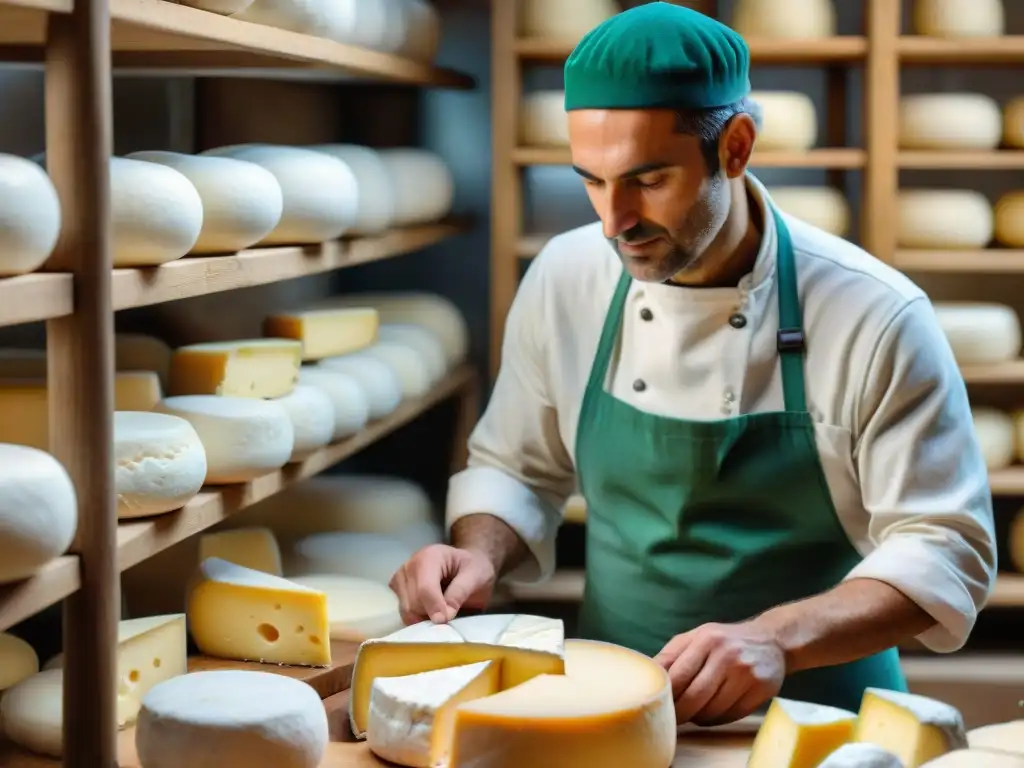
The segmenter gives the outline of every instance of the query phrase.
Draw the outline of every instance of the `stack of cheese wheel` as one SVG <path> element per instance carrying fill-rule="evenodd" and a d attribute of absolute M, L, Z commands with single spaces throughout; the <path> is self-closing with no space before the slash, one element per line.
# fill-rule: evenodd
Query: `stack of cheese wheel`
<path fill-rule="evenodd" d="M 750 98 L 762 107 L 763 112 L 761 129 L 757 133 L 756 146 L 758 150 L 808 150 L 816 144 L 818 136 L 818 125 L 815 107 L 811 99 L 805 94 L 793 91 L 755 91 L 750 94 Z"/>
<path fill-rule="evenodd" d="M 972 412 L 974 427 L 980 445 L 983 458 L 989 471 L 994 471 L 1005 468 L 1013 463 L 1017 455 L 1017 428 L 1011 415 L 992 407 L 973 405 Z"/>
<path fill-rule="evenodd" d="M 589 31 L 621 11 L 616 0 L 522 0 L 519 5 L 521 12 L 519 23 L 521 36 L 555 40 L 575 44 Z"/>
<path fill-rule="evenodd" d="M 389 183 L 395 194 L 394 222 L 396 226 L 409 226 L 441 220 L 450 213 L 454 197 L 454 182 L 452 174 L 446 163 L 437 153 L 417 148 L 393 148 L 378 151 L 384 164 Z"/>
<path fill-rule="evenodd" d="M 1003 118 L 1002 141 L 1005 146 L 1014 149 L 1024 149 L 1024 97 L 1017 97 L 1008 101 L 1003 108 Z"/>
<path fill-rule="evenodd" d="M 849 233 L 851 221 L 851 211 L 845 196 L 836 188 L 825 186 L 781 186 L 768 189 L 772 200 L 781 211 L 838 237 L 844 237 Z"/>
<path fill-rule="evenodd" d="M 949 38 L 968 37 L 998 37 L 1005 33 L 1005 11 L 1002 0 L 914 0 L 912 16 L 912 26 L 915 33 L 928 36 Z"/>
<path fill-rule="evenodd" d="M 932 94 L 905 95 L 901 98 L 899 114 L 899 145 L 901 149 L 916 150 L 993 150 L 999 145 L 1002 132 L 1002 114 L 997 102 L 990 97 L 975 93 L 936 93 Z"/>
<path fill-rule="evenodd" d="M 781 9 L 779 0 L 736 0 L 733 12 L 732 25 L 735 30 L 747 38 L 817 39 L 830 37 L 836 34 L 836 18 L 832 0 L 787 0 Z"/>
<path fill-rule="evenodd" d="M 970 250 L 984 249 L 991 241 L 994 233 L 994 219 L 993 206 L 983 194 L 977 191 L 960 189 L 904 189 L 899 192 L 897 242 L 899 247 L 909 249 Z"/>
<path fill-rule="evenodd" d="M 1021 352 L 1022 340 L 1020 321 L 1012 307 L 994 303 L 950 302 L 936 302 L 934 307 L 938 321 L 949 342 L 957 362 L 962 366 L 999 364 L 1017 359 Z"/>
<path fill-rule="evenodd" d="M 355 235 L 367 235 L 380 233 L 392 225 L 395 219 L 396 192 L 387 169 L 377 150 L 364 146 L 349 144 L 328 144 L 309 147 L 314 150 L 330 155 L 347 165 L 355 178 L 357 190 L 356 199 L 356 216 L 349 233 Z"/>
<path fill-rule="evenodd" d="M 564 107 L 564 90 L 538 90 L 524 95 L 520 110 L 520 142 L 527 146 L 550 146 L 563 147 L 569 145 L 568 128 L 568 117 Z"/>
<path fill-rule="evenodd" d="M 997 200 L 994 209 L 994 238 L 1001 245 L 1012 248 L 1024 248 L 1024 190 L 1016 190 L 1006 193 Z"/>
<path fill-rule="evenodd" d="M 0 278 L 28 273 L 41 267 L 55 248 L 61 229 L 61 208 L 57 193 L 50 178 L 38 164 L 24 158 L 0 153 Z"/>

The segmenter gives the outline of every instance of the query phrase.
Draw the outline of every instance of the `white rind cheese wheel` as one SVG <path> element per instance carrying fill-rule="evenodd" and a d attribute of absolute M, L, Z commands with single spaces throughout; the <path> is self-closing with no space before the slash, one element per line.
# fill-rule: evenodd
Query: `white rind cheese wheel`
<path fill-rule="evenodd" d="M 923 768 L 1024 768 L 1024 756 L 1012 753 L 1004 753 L 981 749 L 959 749 L 942 755 L 924 764 Z"/>
<path fill-rule="evenodd" d="M 203 225 L 203 205 L 198 190 L 185 175 L 168 166 L 132 159 L 110 158 L 113 262 L 114 267 L 138 267 L 155 266 L 179 259 L 189 253 L 198 240 Z"/>
<path fill-rule="evenodd" d="M 197 189 L 203 204 L 203 221 L 198 240 L 189 252 L 193 255 L 241 251 L 261 241 L 278 225 L 283 211 L 283 199 L 280 184 L 271 172 L 256 164 L 225 157 L 196 156 L 166 151 L 147 151 L 130 154 L 129 158 L 165 165 L 182 173 Z"/>
<path fill-rule="evenodd" d="M 812 148 L 818 141 L 818 122 L 814 103 L 806 94 L 793 91 L 755 91 L 750 93 L 750 98 L 761 106 L 763 111 L 762 125 L 757 134 L 756 145 L 759 150 L 804 150 Z"/>
<path fill-rule="evenodd" d="M 19 275 L 31 272 L 41 267 L 55 248 L 61 231 L 62 215 L 59 198 L 51 179 L 40 165 L 30 160 L 7 154 L 0 154 L 0 277 Z"/>
<path fill-rule="evenodd" d="M 291 393 L 273 401 L 283 407 L 291 420 L 294 434 L 294 446 L 289 463 L 300 461 L 314 451 L 330 443 L 333 435 L 335 424 L 334 406 L 330 397 L 322 390 L 308 385 L 300 384 L 295 387 Z"/>
<path fill-rule="evenodd" d="M 615 0 L 522 0 L 520 26 L 523 36 L 550 39 L 575 43 L 592 29 L 621 11 Z"/>
<path fill-rule="evenodd" d="M 994 303 L 948 302 L 937 302 L 934 307 L 939 324 L 947 338 L 957 361 L 961 365 L 1000 363 L 1017 358 L 1021 351 L 1022 337 L 1020 322 L 1016 313 L 1011 307 Z"/>
<path fill-rule="evenodd" d="M 1014 191 L 1005 194 L 998 199 L 994 207 L 994 234 L 996 241 L 1005 246 L 1016 248 L 1024 248 L 1024 191 Z"/>
<path fill-rule="evenodd" d="M 961 713 L 954 706 L 921 695 L 867 687 L 863 697 L 852 741 L 873 743 L 892 752 L 907 766 L 920 766 L 949 752 L 967 747 L 966 731 Z M 893 727 L 894 720 L 901 723 L 900 727 Z"/>
<path fill-rule="evenodd" d="M 66 470 L 54 457 L 43 451 L 25 446 L 0 444 L 0 585 L 28 578 L 53 559 L 63 554 L 71 544 L 77 529 L 78 512 L 75 488 Z"/>
<path fill-rule="evenodd" d="M 207 475 L 206 453 L 199 436 L 191 424 L 185 419 L 161 413 L 118 411 L 113 416 L 114 436 L 115 480 L 118 519 L 125 519 L 157 515 L 181 508 L 199 492 Z"/>
<path fill-rule="evenodd" d="M 317 768 L 323 759 L 329 738 L 328 720 L 323 704 L 315 690 L 304 682 L 269 672 L 220 670 L 187 674 L 165 682 L 153 688 L 144 699 L 135 734 L 135 745 L 142 768 L 250 768 L 258 764 L 278 768 Z"/>
<path fill-rule="evenodd" d="M 867 743 L 847 743 L 832 752 L 817 768 L 905 768 L 904 764 L 891 752 L 873 744 Z"/>
<path fill-rule="evenodd" d="M 344 373 L 320 368 L 316 366 L 302 366 L 299 371 L 299 384 L 317 388 L 329 397 L 334 411 L 334 423 L 331 442 L 353 436 L 366 426 L 371 416 L 371 404 L 364 389 L 354 377 Z"/>
<path fill-rule="evenodd" d="M 40 668 L 39 657 L 33 647 L 23 639 L 15 635 L 5 632 L 0 634 L 0 693 L 8 689 L 39 672 Z"/>
<path fill-rule="evenodd" d="M 383 418 L 394 412 L 402 402 L 402 383 L 397 372 L 382 360 L 360 351 L 348 355 L 326 358 L 318 363 L 317 368 L 325 372 L 341 374 L 357 382 L 368 406 L 368 418 L 373 421 Z"/>
<path fill-rule="evenodd" d="M 288 576 L 304 576 L 315 574 L 347 576 L 367 579 L 386 585 L 397 570 L 415 553 L 416 549 L 396 537 L 367 533 L 355 533 L 334 531 L 314 534 L 296 541 L 284 553 L 285 571 Z"/>
<path fill-rule="evenodd" d="M 117 371 L 151 371 L 157 374 L 162 387 L 167 387 L 173 353 L 169 345 L 157 338 L 145 334 L 119 333 L 115 335 L 115 366 Z"/>
<path fill-rule="evenodd" d="M 1008 414 L 993 408 L 978 406 L 973 406 L 972 411 L 974 427 L 988 471 L 993 471 L 1007 467 L 1015 460 L 1017 435 L 1013 418 Z"/>
<path fill-rule="evenodd" d="M 416 350 L 427 367 L 432 385 L 443 378 L 447 370 L 447 362 L 444 348 L 438 336 L 429 329 L 405 323 L 383 324 L 378 330 L 378 339 L 383 342 L 396 342 L 408 345 Z"/>
<path fill-rule="evenodd" d="M 400 383 L 402 398 L 410 398 L 423 396 L 429 391 L 431 384 L 430 369 L 418 352 L 410 346 L 399 342 L 378 342 L 360 353 L 371 359 L 377 359 L 394 371 Z"/>
<path fill-rule="evenodd" d="M 385 230 L 392 224 L 395 214 L 395 193 L 386 166 L 376 150 L 369 147 L 349 144 L 314 145 L 311 149 L 327 154 L 345 163 L 354 175 L 357 189 L 356 216 L 349 233 L 358 235 L 376 234 Z"/>
<path fill-rule="evenodd" d="M 247 8 L 252 4 L 253 0 L 180 0 L 181 4 L 214 13 L 225 15 L 230 15 L 239 13 Z"/>
<path fill-rule="evenodd" d="M 836 34 L 837 24 L 832 0 L 788 0 L 782 10 L 779 0 L 737 0 L 733 9 L 732 27 L 745 38 L 817 39 L 830 37 Z"/>
<path fill-rule="evenodd" d="M 454 181 L 451 171 L 441 157 L 435 153 L 417 148 L 380 149 L 379 154 L 387 169 L 390 184 L 395 191 L 395 223 L 400 226 L 416 225 L 440 220 L 450 213 L 454 196 Z"/>
<path fill-rule="evenodd" d="M 58 758 L 62 756 L 63 673 L 61 669 L 48 669 L 31 676 L 5 692 L 0 701 L 0 725 L 7 740 L 35 754 Z"/>
<path fill-rule="evenodd" d="M 989 96 L 975 93 L 935 93 L 903 96 L 900 103 L 899 118 L 899 144 L 902 149 L 919 150 L 991 150 L 999 145 L 1002 132 L 1002 114 L 998 103 Z"/>
<path fill-rule="evenodd" d="M 912 19 L 912 27 L 917 34 L 936 37 L 997 37 L 1005 34 L 1005 16 L 1003 0 L 914 0 Z"/>
<path fill-rule="evenodd" d="M 899 247 L 911 249 L 983 249 L 992 241 L 994 230 L 994 215 L 992 205 L 982 193 L 970 190 L 939 189 L 900 190 L 898 200 L 898 221 L 897 238 Z"/>
<path fill-rule="evenodd" d="M 390 588 L 378 582 L 361 578 L 319 574 L 313 574 L 289 578 L 293 583 L 324 593 L 327 597 L 331 639 L 349 642 L 362 642 L 368 639 L 386 636 L 402 628 L 398 598 Z"/>
<path fill-rule="evenodd" d="M 849 232 L 851 224 L 851 212 L 849 204 L 843 193 L 834 188 L 826 186 L 791 186 L 787 187 L 773 187 L 769 191 L 772 200 L 781 211 L 838 237 L 845 237 Z"/>
<path fill-rule="evenodd" d="M 401 55 L 423 63 L 430 63 L 435 59 L 441 40 L 441 19 L 434 6 L 424 0 L 398 0 L 402 7 L 402 12 L 406 20 L 406 33 L 405 38 L 396 52 Z"/>
<path fill-rule="evenodd" d="M 525 146 L 547 146 L 564 147 L 569 145 L 568 118 L 564 105 L 565 92 L 561 90 L 543 90 L 525 94 L 521 103 L 520 116 L 520 141 Z"/>
<path fill-rule="evenodd" d="M 1007 147 L 1016 148 L 1024 148 L 1024 97 L 1018 97 L 1008 101 L 1003 108 L 1003 134 L 1002 141 Z"/>
<path fill-rule="evenodd" d="M 235 19 L 320 37 L 337 40 L 344 38 L 346 34 L 350 34 L 354 12 L 354 4 L 333 2 L 329 0 L 303 0 L 299 2 L 292 0 L 252 0 L 248 7 L 232 15 Z"/>
<path fill-rule="evenodd" d="M 273 173 L 282 190 L 283 210 L 277 226 L 258 243 L 261 245 L 284 245 L 317 243 L 334 239 L 345 233 L 356 220 L 358 188 L 356 177 L 345 163 L 316 151 L 296 147 L 261 144 L 241 144 L 204 151 L 203 156 L 228 157 L 255 163 Z"/>
<path fill-rule="evenodd" d="M 294 444 L 294 434 L 291 420 L 283 407 L 276 403 L 259 399 L 210 395 L 187 395 L 167 398 L 156 407 L 159 411 L 180 417 L 190 422 L 201 440 L 207 459 L 207 484 L 227 484 L 247 482 L 284 466 L 291 456 Z"/>
<path fill-rule="evenodd" d="M 1024 719 L 982 726 L 969 731 L 967 735 L 970 749 L 978 749 L 993 750 L 1017 754 L 1024 758 Z"/>

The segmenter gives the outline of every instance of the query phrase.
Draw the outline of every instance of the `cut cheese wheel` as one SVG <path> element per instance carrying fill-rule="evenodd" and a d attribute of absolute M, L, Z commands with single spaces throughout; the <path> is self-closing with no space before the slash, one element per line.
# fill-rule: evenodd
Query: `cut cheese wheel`
<path fill-rule="evenodd" d="M 890 751 L 898 757 L 907 768 L 916 768 L 951 751 L 967 747 L 966 733 L 961 713 L 951 705 L 921 695 L 871 688 L 867 688 L 863 697 L 853 740 L 873 743 Z"/>
<path fill-rule="evenodd" d="M 210 558 L 201 562 L 188 598 L 188 622 L 192 636 L 201 652 L 207 655 L 234 660 L 318 667 L 325 667 L 331 664 L 330 629 L 325 594 L 273 575 L 240 566 L 218 558 Z"/>
<path fill-rule="evenodd" d="M 753 744 L 748 768 L 801 768 L 805 766 L 816 766 L 826 757 L 850 740 L 857 717 L 856 713 L 833 707 L 776 697 L 772 702 Z"/>
<path fill-rule="evenodd" d="M 974 428 L 981 448 L 981 452 L 989 472 L 1007 467 L 1015 460 L 1017 435 L 1013 418 L 1008 414 L 993 408 L 978 406 L 972 406 Z"/>
<path fill-rule="evenodd" d="M 40 668 L 39 658 L 33 647 L 23 639 L 15 635 L 5 632 L 0 634 L 0 693 L 18 684 L 24 680 L 39 672 Z"/>
<path fill-rule="evenodd" d="M 315 370 L 342 375 L 356 382 L 368 406 L 368 415 L 371 420 L 381 419 L 392 413 L 400 405 L 403 395 L 402 381 L 394 368 L 383 361 L 362 351 L 338 357 L 327 358 L 321 361 Z"/>
<path fill-rule="evenodd" d="M 520 112 L 520 142 L 528 146 L 551 146 L 564 147 L 569 145 L 568 126 L 568 117 L 564 106 L 565 93 L 561 90 L 544 90 L 524 94 Z"/>
<path fill-rule="evenodd" d="M 1016 754 L 977 749 L 962 749 L 947 753 L 927 763 L 925 768 L 1024 768 L 1024 756 Z"/>
<path fill-rule="evenodd" d="M 755 91 L 750 93 L 750 98 L 759 104 L 763 109 L 762 126 L 758 131 L 756 142 L 759 150 L 805 150 L 815 146 L 818 136 L 817 116 L 813 101 L 804 93 L 792 91 Z"/>
<path fill-rule="evenodd" d="M 243 483 L 284 466 L 290 458 L 294 444 L 294 434 L 291 420 L 283 407 L 274 402 L 250 398 L 224 397 L 212 395 L 169 397 L 158 405 L 159 411 L 181 417 L 189 421 L 199 436 L 207 457 L 207 484 Z"/>
<path fill-rule="evenodd" d="M 61 231 L 62 215 L 59 198 L 50 177 L 38 164 L 27 159 L 7 154 L 0 154 L 0 277 L 12 276 L 31 272 L 41 267 L 55 248 Z"/>
<path fill-rule="evenodd" d="M 1024 719 L 982 726 L 969 731 L 967 735 L 969 747 L 973 749 L 983 749 L 1014 753 L 1024 756 Z"/>
<path fill-rule="evenodd" d="M 844 237 L 849 233 L 851 222 L 851 213 L 849 204 L 841 191 L 827 186 L 790 186 L 788 187 L 774 187 L 769 190 L 772 200 L 781 211 L 838 237 Z"/>
<path fill-rule="evenodd" d="M 312 452 L 330 443 L 334 432 L 335 424 L 334 406 L 330 397 L 322 390 L 308 385 L 300 384 L 290 393 L 273 401 L 283 407 L 291 421 L 294 434 L 294 444 L 289 463 L 300 461 L 307 457 Z"/>
<path fill-rule="evenodd" d="M 0 348 L 0 380 L 25 379 L 45 379 L 47 374 L 47 354 L 45 349 Z"/>
<path fill-rule="evenodd" d="M 407 22 L 407 33 L 398 50 L 399 54 L 420 62 L 429 63 L 434 61 L 441 41 L 441 19 L 435 7 L 424 0 L 399 0 Z"/>
<path fill-rule="evenodd" d="M 898 201 L 898 220 L 897 237 L 899 247 L 913 249 L 980 249 L 986 247 L 992 239 L 994 230 L 994 217 L 992 205 L 983 194 L 970 190 L 936 189 L 900 190 Z"/>
<path fill-rule="evenodd" d="M 331 531 L 313 534 L 295 541 L 285 554 L 285 572 L 289 575 L 327 574 L 364 578 L 384 584 L 388 584 L 393 575 L 417 550 L 398 538 L 379 534 Z"/>
<path fill-rule="evenodd" d="M 962 365 L 999 363 L 1017 358 L 1020 353 L 1022 344 L 1020 321 L 1016 313 L 1011 307 L 994 303 L 948 302 L 937 302 L 934 306 L 937 319 L 948 340 L 957 361 Z"/>
<path fill-rule="evenodd" d="M 903 96 L 900 103 L 899 118 L 899 144 L 902 149 L 931 150 L 961 149 L 991 150 L 998 146 L 1002 131 L 1002 114 L 998 103 L 989 96 L 973 93 L 934 93 Z"/>
<path fill-rule="evenodd" d="M 397 595 L 388 587 L 372 580 L 332 575 L 313 574 L 289 578 L 294 583 L 324 593 L 327 597 L 331 639 L 349 642 L 362 642 L 368 639 L 382 637 L 399 630 L 402 626 Z"/>
<path fill-rule="evenodd" d="M 235 252 L 248 248 L 264 239 L 279 223 L 283 210 L 283 199 L 280 185 L 272 173 L 259 165 L 231 158 L 198 156 L 162 151 L 132 153 L 129 158 L 160 164 L 174 169 L 188 178 L 198 192 L 203 204 L 203 220 L 198 239 L 190 251 L 192 255 Z M 234 11 L 219 11 L 226 14 Z"/>
<path fill-rule="evenodd" d="M 254 339 L 223 342 L 210 342 L 190 345 L 176 349 L 171 362 L 169 393 L 173 395 L 219 395 L 236 397 L 267 398 L 281 397 L 291 392 L 297 381 L 302 355 L 302 342 L 288 339 Z"/>
<path fill-rule="evenodd" d="M 454 181 L 451 171 L 440 156 L 427 150 L 415 148 L 396 148 L 380 150 L 379 154 L 386 167 L 390 183 L 395 192 L 395 223 L 400 226 L 420 224 L 440 220 L 450 213 L 454 196 Z"/>
<path fill-rule="evenodd" d="M 269 529 L 261 527 L 247 527 L 204 534 L 199 538 L 198 562 L 202 562 L 210 558 L 217 558 L 247 568 L 278 576 L 282 575 L 281 553 L 277 542 L 273 534 Z"/>
<path fill-rule="evenodd" d="M 1002 141 L 1007 147 L 1016 148 L 1024 148 L 1024 97 L 1018 97 L 1008 101 L 1003 107 L 1003 132 Z"/>
<path fill-rule="evenodd" d="M 395 213 L 395 194 L 386 166 L 376 150 L 369 147 L 349 144 L 314 145 L 311 149 L 328 154 L 345 163 L 355 176 L 357 189 L 356 217 L 349 233 L 357 235 L 377 234 L 385 230 L 392 224 Z"/>
<path fill-rule="evenodd" d="M 447 371 L 447 362 L 444 347 L 436 333 L 426 328 L 406 323 L 381 324 L 378 333 L 379 340 L 385 342 L 398 342 L 408 345 L 416 350 L 427 367 L 432 385 L 440 380 Z"/>
<path fill-rule="evenodd" d="M 1002 0 L 914 0 L 912 19 L 912 27 L 917 34 L 938 37 L 998 37 L 1005 33 L 1005 14 Z"/>
<path fill-rule="evenodd" d="M 896 755 L 876 745 L 868 743 L 850 743 L 842 746 L 820 763 L 816 768 L 904 768 L 903 764 Z"/>
<path fill-rule="evenodd" d="M 995 205 L 994 212 L 995 219 L 994 228 L 995 239 L 1001 244 L 1013 248 L 1024 248 L 1024 191 L 1015 191 L 1007 193 L 998 199 Z"/>
<path fill-rule="evenodd" d="M 1024 510 L 1019 510 L 1013 518 L 1010 524 L 1008 547 L 1012 565 L 1019 572 L 1024 572 Z M 1023 429 L 1019 421 L 1018 423 L 1018 437 Z"/>
<path fill-rule="evenodd" d="M 294 147 L 259 144 L 247 144 L 223 147 L 206 151 L 203 156 L 228 157 L 256 163 L 272 173 L 278 181 L 282 192 L 283 208 L 280 220 L 275 228 L 259 244 L 266 245 L 316 243 L 334 239 L 346 232 L 356 220 L 358 187 L 355 176 L 345 163 L 315 151 Z"/>
<path fill-rule="evenodd" d="M 175 169 L 159 164 L 124 158 L 111 158 L 112 259 L 114 267 L 140 267 L 160 265 L 186 256 L 197 242 L 203 223 L 203 205 L 198 190 L 187 177 Z"/>
<path fill-rule="evenodd" d="M 329 356 L 342 355 L 368 347 L 376 341 L 379 324 L 379 315 L 375 309 L 367 307 L 311 310 L 288 313 L 277 313 L 264 318 L 264 336 L 297 340 L 302 343 L 302 360 L 315 361 Z"/>
<path fill-rule="evenodd" d="M 168 386 L 172 352 L 171 348 L 163 341 L 155 337 L 143 334 L 119 333 L 115 335 L 115 366 L 118 371 L 151 371 L 157 374 L 162 387 Z"/>
<path fill-rule="evenodd" d="M 315 690 L 303 682 L 268 672 L 231 670 L 192 673 L 161 684 L 150 691 L 145 698 L 135 735 L 135 745 L 141 768 L 249 768 L 262 765 L 277 768 L 317 768 L 323 759 L 329 738 L 329 727 L 325 709 Z"/>
<path fill-rule="evenodd" d="M 523 683 L 539 675 L 562 675 L 566 672 L 564 626 L 560 620 L 528 615 L 497 614 L 454 619 L 446 624 L 435 624 L 429 621 L 411 625 L 383 638 L 366 640 L 358 650 L 353 673 L 350 703 L 350 718 L 353 731 L 359 739 L 366 736 L 373 683 L 377 678 L 402 676 L 485 661 L 500 660 L 502 665 L 502 688 L 508 688 Z M 600 679 L 617 680 L 612 675 L 605 673 Z M 673 749 L 675 741 L 674 715 L 672 725 Z"/>
<path fill-rule="evenodd" d="M 117 497 L 117 512 L 119 519 L 153 516 L 181 508 L 199 492 L 207 475 L 206 453 L 199 436 L 187 420 L 166 414 L 120 411 L 115 413 L 113 418 L 114 436 L 115 482 Z"/>
<path fill-rule="evenodd" d="M 323 369 L 315 366 L 303 366 L 299 371 L 299 384 L 315 388 L 326 394 L 331 401 L 334 413 L 332 441 L 337 441 L 355 435 L 365 427 L 371 417 L 371 403 L 364 389 L 355 378 L 345 373 Z"/>
<path fill-rule="evenodd" d="M 229 15 L 239 13 L 244 10 L 252 4 L 253 0 L 180 0 L 181 4 L 207 11 L 223 15 Z"/>
<path fill-rule="evenodd" d="M 614 0 L 522 0 L 520 26 L 523 36 L 558 40 L 567 43 L 575 43 L 593 28 L 620 12 L 618 5 Z"/>
<path fill-rule="evenodd" d="M 837 27 L 835 11 L 831 0 L 786 0 L 784 11 L 780 6 L 780 0 L 737 0 L 733 9 L 732 27 L 745 38 L 819 39 L 835 36 Z"/>
<path fill-rule="evenodd" d="M 78 510 L 75 488 L 66 470 L 53 456 L 38 449 L 17 445 L 0 444 L 0 585 L 27 578 L 68 549 L 77 530 Z"/>

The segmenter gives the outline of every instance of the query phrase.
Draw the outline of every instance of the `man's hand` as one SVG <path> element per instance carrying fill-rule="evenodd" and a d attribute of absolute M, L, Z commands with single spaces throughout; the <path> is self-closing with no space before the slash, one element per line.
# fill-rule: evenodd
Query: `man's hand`
<path fill-rule="evenodd" d="M 705 624 L 692 631 L 675 636 L 655 658 L 668 672 L 672 686 L 678 725 L 690 722 L 703 726 L 732 722 L 750 714 L 780 691 L 786 672 L 785 652 L 773 636 L 752 621 L 736 624 Z"/>
<path fill-rule="evenodd" d="M 491 597 L 497 577 L 494 565 L 485 553 L 468 549 L 462 549 L 442 544 L 434 544 L 421 549 L 394 574 L 389 585 L 399 598 L 401 618 L 408 625 L 429 619 L 436 623 L 444 623 L 454 618 L 462 607 L 477 609 L 485 608 Z"/>

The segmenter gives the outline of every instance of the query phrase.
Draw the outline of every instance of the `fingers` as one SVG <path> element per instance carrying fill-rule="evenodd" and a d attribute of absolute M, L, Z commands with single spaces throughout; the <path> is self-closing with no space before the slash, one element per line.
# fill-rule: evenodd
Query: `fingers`
<path fill-rule="evenodd" d="M 677 699 L 690 687 L 705 665 L 713 646 L 706 638 L 690 633 L 676 637 L 680 642 L 677 646 L 682 648 L 667 670 L 672 685 L 673 697 Z"/>
<path fill-rule="evenodd" d="M 460 609 L 465 605 L 473 603 L 471 607 L 475 607 L 476 603 L 470 599 L 478 596 L 481 591 L 486 587 L 488 582 L 486 574 L 482 573 L 469 562 L 459 568 L 443 593 L 443 598 L 449 612 L 448 620 L 455 617 Z"/>
<path fill-rule="evenodd" d="M 702 725 L 715 725 L 735 722 L 753 713 L 763 704 L 771 698 L 772 694 L 757 686 L 749 690 L 742 695 L 736 703 L 722 714 L 717 717 L 714 722 L 700 723 Z"/>
<path fill-rule="evenodd" d="M 675 710 L 678 724 L 690 722 L 699 713 L 714 699 L 727 680 L 726 671 L 716 656 L 705 657 L 704 662 L 698 672 L 675 698 Z"/>
<path fill-rule="evenodd" d="M 450 609 L 444 598 L 442 587 L 448 568 L 447 546 L 431 546 L 420 550 L 393 575 L 389 585 L 398 597 L 400 613 L 403 622 L 408 625 L 429 619 L 438 624 L 450 620 Z"/>

